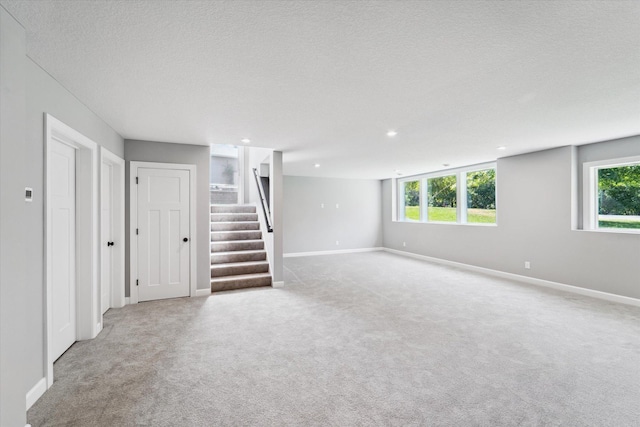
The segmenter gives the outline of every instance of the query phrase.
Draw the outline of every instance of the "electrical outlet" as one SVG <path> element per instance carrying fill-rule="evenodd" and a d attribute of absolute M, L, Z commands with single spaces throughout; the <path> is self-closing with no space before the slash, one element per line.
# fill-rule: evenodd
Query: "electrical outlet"
<path fill-rule="evenodd" d="M 321 208 L 324 208 L 324 203 L 321 203 Z"/>
<path fill-rule="evenodd" d="M 525 261 L 524 264 L 524 268 L 526 269 L 530 269 L 531 267 L 531 265 L 529 261 Z"/>
<path fill-rule="evenodd" d="M 406 247 L 406 242 L 403 242 L 403 247 Z"/>
<path fill-rule="evenodd" d="M 339 204 L 336 204 L 336 209 L 340 208 L 339 207 Z"/>
<path fill-rule="evenodd" d="M 336 245 L 339 245 L 339 241 L 337 239 L 336 241 Z"/>

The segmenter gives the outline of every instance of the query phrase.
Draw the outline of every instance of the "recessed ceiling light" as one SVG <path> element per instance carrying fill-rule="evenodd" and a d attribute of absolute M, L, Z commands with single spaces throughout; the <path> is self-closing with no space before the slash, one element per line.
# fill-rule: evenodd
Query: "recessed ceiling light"
<path fill-rule="evenodd" d="M 395 137 L 397 134 L 398 133 L 394 130 L 390 130 L 385 134 L 390 137 Z"/>
<path fill-rule="evenodd" d="M 251 140 L 247 138 L 243 138 L 242 140 L 241 138 L 241 142 L 243 142 L 244 144 L 248 144 L 252 141 Z"/>
<path fill-rule="evenodd" d="M 394 173 L 396 173 L 396 175 L 402 175 L 402 172 L 399 170 L 394 170 Z"/>
<path fill-rule="evenodd" d="M 315 168 L 319 168 L 320 166 L 321 165 L 317 163 L 315 164 L 314 165 Z"/>
<path fill-rule="evenodd" d="M 444 168 L 445 167 L 449 167 L 451 165 L 448 163 L 443 163 Z"/>
<path fill-rule="evenodd" d="M 500 146 L 496 148 L 499 150 L 506 150 L 506 146 Z"/>

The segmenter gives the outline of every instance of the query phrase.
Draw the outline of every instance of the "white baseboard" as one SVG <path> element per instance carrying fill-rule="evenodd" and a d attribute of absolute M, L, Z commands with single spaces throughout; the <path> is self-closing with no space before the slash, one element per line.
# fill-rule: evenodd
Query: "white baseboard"
<path fill-rule="evenodd" d="M 275 288 L 283 288 L 284 286 L 284 281 L 279 281 L 277 282 L 272 282 L 272 287 Z"/>
<path fill-rule="evenodd" d="M 386 252 L 393 253 L 399 255 L 440 264 L 482 273 L 502 278 L 504 278 L 553 289 L 582 295 L 608 301 L 634 306 L 640 307 L 640 299 L 633 298 L 580 287 L 511 273 L 485 268 L 448 260 L 387 248 L 382 248 Z"/>
<path fill-rule="evenodd" d="M 285 253 L 283 256 L 284 258 L 297 257 L 313 256 L 328 255 L 342 254 L 353 253 L 368 252 L 381 251 L 385 249 L 381 247 L 374 247 L 372 248 L 348 249 L 343 250 L 321 251 L 308 252 L 290 253 Z"/>
<path fill-rule="evenodd" d="M 47 385 L 46 378 L 43 377 L 27 392 L 26 397 L 26 410 L 29 410 L 32 405 L 45 393 L 47 389 Z"/>
<path fill-rule="evenodd" d="M 130 297 L 125 297 L 125 305 L 129 305 L 131 304 L 130 299 Z"/>
<path fill-rule="evenodd" d="M 196 292 L 195 297 L 208 296 L 212 294 L 211 289 L 196 289 Z"/>

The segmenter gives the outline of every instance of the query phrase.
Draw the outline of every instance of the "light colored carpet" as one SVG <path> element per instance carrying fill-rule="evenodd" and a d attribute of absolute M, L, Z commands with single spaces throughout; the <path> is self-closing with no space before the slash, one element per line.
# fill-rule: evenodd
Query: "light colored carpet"
<path fill-rule="evenodd" d="M 640 426 L 640 309 L 539 288 L 384 253 L 357 254 L 286 259 L 285 289 L 264 288 L 216 294 L 211 297 L 150 302 L 107 311 L 104 331 L 93 341 L 76 343 L 55 365 L 56 384 L 28 411 L 29 422 L 35 426 L 339 426 Z"/>

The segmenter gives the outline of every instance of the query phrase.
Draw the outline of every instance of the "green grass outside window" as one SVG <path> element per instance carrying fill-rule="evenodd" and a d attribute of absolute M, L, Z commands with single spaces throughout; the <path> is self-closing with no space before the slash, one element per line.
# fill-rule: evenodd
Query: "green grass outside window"
<path fill-rule="evenodd" d="M 456 208 L 440 207 L 429 207 L 428 210 L 429 221 L 438 222 L 456 222 Z M 496 223 L 496 211 L 491 209 L 468 209 L 467 219 L 468 223 Z M 410 206 L 405 208 L 405 219 L 412 221 L 419 221 L 420 217 L 420 206 Z"/>

